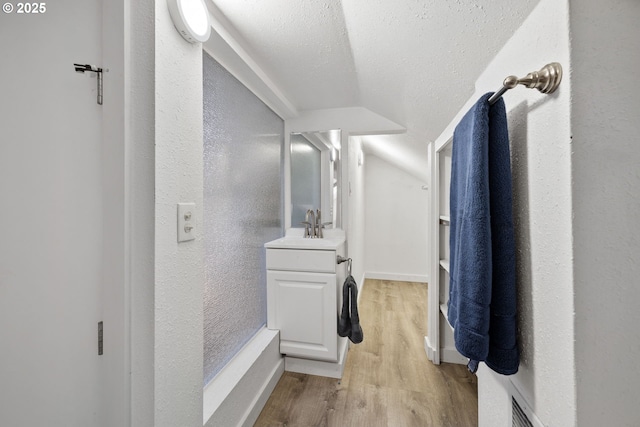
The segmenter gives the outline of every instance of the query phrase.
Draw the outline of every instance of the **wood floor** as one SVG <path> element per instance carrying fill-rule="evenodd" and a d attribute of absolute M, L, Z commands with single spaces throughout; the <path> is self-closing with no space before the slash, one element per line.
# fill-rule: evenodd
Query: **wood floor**
<path fill-rule="evenodd" d="M 427 359 L 423 344 L 426 333 L 427 284 L 374 280 L 367 279 L 362 291 L 359 310 L 365 340 L 360 344 L 351 346 L 342 380 L 285 372 L 266 404 L 254 426 L 277 426 L 298 427 L 325 426 L 348 427 L 379 427 L 440 426 L 465 427 L 477 426 L 477 380 L 463 365 L 443 364 L 435 366 Z"/>

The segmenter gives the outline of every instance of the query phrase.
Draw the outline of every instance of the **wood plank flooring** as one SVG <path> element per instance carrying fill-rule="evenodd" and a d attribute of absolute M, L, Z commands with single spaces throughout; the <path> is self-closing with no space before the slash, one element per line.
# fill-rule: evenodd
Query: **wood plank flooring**
<path fill-rule="evenodd" d="M 426 357 L 423 344 L 426 333 L 427 284 L 368 279 L 363 287 L 359 310 L 365 340 L 360 344 L 351 346 L 342 380 L 287 372 L 283 375 L 254 426 L 310 427 L 315 426 L 356 427 L 382 427 L 437 426 L 468 427 L 477 426 L 477 378 L 468 372 L 465 366 L 450 364 L 433 365 Z"/>

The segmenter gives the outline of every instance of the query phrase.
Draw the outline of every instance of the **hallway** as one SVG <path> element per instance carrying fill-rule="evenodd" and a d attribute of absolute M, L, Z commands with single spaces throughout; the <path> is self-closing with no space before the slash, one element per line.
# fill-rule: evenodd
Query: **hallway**
<path fill-rule="evenodd" d="M 351 346 L 342 380 L 285 372 L 254 426 L 477 426 L 477 384 L 475 376 L 469 374 L 465 366 L 448 364 L 437 366 L 428 361 L 422 345 L 426 333 L 427 287 L 424 283 L 400 282 L 366 279 L 360 299 L 360 318 L 364 333 L 364 343 Z"/>

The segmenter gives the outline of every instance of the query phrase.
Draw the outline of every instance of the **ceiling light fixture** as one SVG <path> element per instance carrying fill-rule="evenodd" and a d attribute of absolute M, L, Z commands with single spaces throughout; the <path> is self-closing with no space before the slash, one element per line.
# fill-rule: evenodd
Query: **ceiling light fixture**
<path fill-rule="evenodd" d="M 209 39 L 211 32 L 211 25 L 207 8 L 203 0 L 167 0 L 168 7 L 175 27 L 185 40 L 191 43 L 204 42 Z"/>

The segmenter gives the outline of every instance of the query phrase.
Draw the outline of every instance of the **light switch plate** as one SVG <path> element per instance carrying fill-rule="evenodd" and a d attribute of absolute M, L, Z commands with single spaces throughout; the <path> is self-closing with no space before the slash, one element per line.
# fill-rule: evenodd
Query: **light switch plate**
<path fill-rule="evenodd" d="M 178 242 L 182 242 L 194 240 L 196 232 L 195 227 L 195 203 L 179 203 L 177 206 L 177 220 Z"/>

